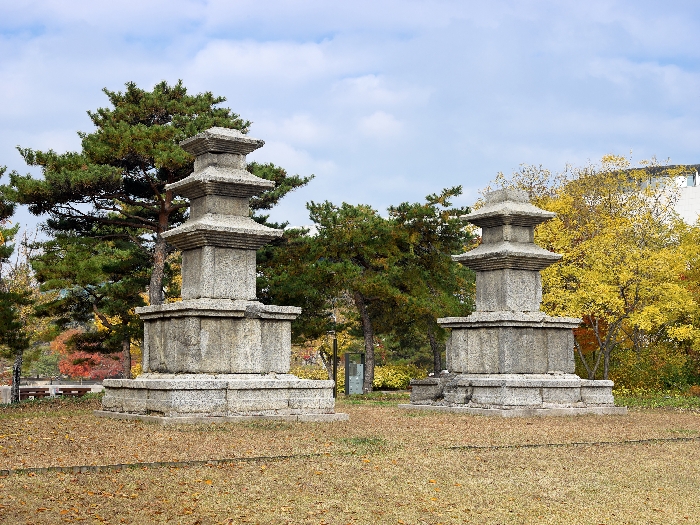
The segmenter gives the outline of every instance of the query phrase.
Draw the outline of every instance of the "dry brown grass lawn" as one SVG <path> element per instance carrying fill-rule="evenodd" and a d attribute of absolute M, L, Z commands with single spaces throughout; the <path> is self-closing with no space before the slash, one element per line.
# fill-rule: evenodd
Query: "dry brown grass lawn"
<path fill-rule="evenodd" d="M 473 416 L 402 411 L 392 403 L 353 404 L 340 400 L 338 410 L 350 413 L 350 422 L 324 424 L 264 422 L 171 427 L 93 417 L 89 404 L 45 404 L 0 410 L 0 469 L 72 465 L 96 465 L 233 458 L 231 463 L 209 466 L 169 468 L 131 468 L 119 471 L 79 474 L 13 474 L 0 478 L 0 523 L 227 524 L 247 523 L 302 524 L 435 524 L 439 523 L 546 524 L 700 524 L 700 440 L 668 441 L 673 438 L 700 438 L 700 413 L 663 410 L 634 410 L 627 416 L 524 419 L 501 419 Z M 599 445 L 535 446 L 530 445 L 607 442 Z M 508 448 L 450 448 L 452 447 L 512 447 Z M 631 440 L 660 440 L 635 444 Z"/>

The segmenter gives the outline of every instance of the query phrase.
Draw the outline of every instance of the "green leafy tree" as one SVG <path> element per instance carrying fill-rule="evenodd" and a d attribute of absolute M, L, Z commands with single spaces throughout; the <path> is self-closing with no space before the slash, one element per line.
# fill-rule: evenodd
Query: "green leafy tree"
<path fill-rule="evenodd" d="M 15 403 L 19 402 L 19 390 L 24 353 L 30 347 L 31 339 L 26 330 L 26 324 L 22 309 L 32 304 L 30 292 L 21 285 L 22 276 L 5 273 L 0 280 L 0 343 L 3 348 L 3 356 L 12 358 L 12 379 L 11 402 Z M 0 228 L 0 234 L 3 238 L 3 242 L 0 248 L 0 264 L 5 266 L 15 247 L 10 244 L 17 232 L 17 227 L 9 228 Z"/>
<path fill-rule="evenodd" d="M 391 275 L 398 270 L 394 263 L 400 254 L 390 222 L 369 206 L 344 204 L 337 206 L 327 201 L 322 203 L 310 202 L 307 207 L 317 230 L 310 253 L 316 272 L 326 276 L 327 291 L 337 297 L 345 293 L 357 312 L 362 330 L 365 354 L 365 375 L 363 391 L 368 392 L 372 391 L 375 361 L 375 325 L 372 312 L 396 307 L 397 301 L 402 301 L 402 295 L 395 283 L 399 280 Z"/>
<path fill-rule="evenodd" d="M 437 316 L 464 315 L 470 311 L 472 302 L 473 274 L 452 261 L 451 254 L 461 252 L 472 239 L 458 216 L 467 212 L 467 208 L 453 208 L 449 200 L 462 192 L 457 186 L 427 197 L 425 203 L 405 203 L 389 209 L 389 217 L 383 218 L 370 206 L 311 202 L 307 206 L 316 231 L 288 230 L 280 244 L 269 248 L 260 262 L 259 296 L 267 302 L 302 306 L 303 312 L 293 326 L 297 340 L 314 340 L 332 328 L 342 331 L 355 324 L 349 321 L 335 327 L 329 315 L 350 307 L 355 311 L 365 351 L 365 391 L 371 391 L 377 350 L 385 340 L 397 341 L 401 347 L 429 344 L 435 369 L 440 372 L 444 332 L 436 323 Z"/>
<path fill-rule="evenodd" d="M 302 313 L 292 324 L 292 335 L 294 343 L 302 343 L 317 339 L 332 328 L 329 309 L 331 304 L 339 292 L 337 288 L 334 267 L 322 261 L 318 261 L 316 239 L 305 229 L 286 229 L 283 237 L 260 249 L 257 254 L 257 298 L 265 304 L 273 304 L 297 306 L 302 308 Z"/>
<path fill-rule="evenodd" d="M 165 189 L 166 185 L 182 179 L 192 173 L 194 158 L 177 145 L 180 141 L 213 126 L 232 128 L 247 132 L 250 124 L 228 109 L 217 106 L 226 100 L 208 93 L 189 95 L 181 81 L 172 86 L 163 81 L 148 92 L 128 82 L 123 93 L 104 90 L 112 106 L 88 113 L 96 128 L 92 133 L 80 133 L 83 149 L 79 152 L 60 153 L 19 148 L 28 165 L 42 167 L 41 179 L 12 172 L 9 186 L 1 188 L 13 201 L 27 205 L 33 214 L 49 214 L 44 230 L 53 238 L 42 246 L 43 254 L 34 260 L 34 267 L 44 290 L 60 290 L 60 297 L 44 307 L 43 314 L 55 316 L 58 325 L 65 327 L 77 322 L 89 328 L 68 341 L 76 351 L 110 353 L 121 347 L 127 376 L 130 369 L 129 341 L 140 338 L 142 326 L 134 314 L 134 308 L 144 304 L 140 291 L 147 289 L 149 304 L 159 304 L 180 290 L 176 284 L 179 258 L 165 242 L 162 232 L 185 221 L 188 203 Z M 253 218 L 266 224 L 269 217 L 259 212 L 271 209 L 286 193 L 309 182 L 313 177 L 291 176 L 280 166 L 252 162 L 246 167 L 251 173 L 275 182 L 277 186 L 250 200 Z"/>
<path fill-rule="evenodd" d="M 633 169 L 627 159 L 608 154 L 600 164 L 568 169 L 555 176 L 546 170 L 531 168 L 522 169 L 509 180 L 501 177 L 500 185 L 528 190 L 534 204 L 558 214 L 556 218 L 541 225 L 534 231 L 537 244 L 563 255 L 562 261 L 542 271 L 543 293 L 542 309 L 548 313 L 581 318 L 584 322 L 575 332 L 575 348 L 579 367 L 589 379 L 624 378 L 625 384 L 636 383 L 633 370 L 614 371 L 617 356 L 619 365 L 628 367 L 635 362 L 640 363 L 651 354 L 658 362 L 674 356 L 669 348 L 691 348 L 700 338 L 696 320 L 698 307 L 690 286 L 692 271 L 697 264 L 697 254 L 684 248 L 683 243 L 688 227 L 681 222 L 673 210 L 677 189 L 674 177 L 683 172 L 682 168 L 663 167 L 648 163 Z"/>
<path fill-rule="evenodd" d="M 38 348 L 38 354 L 36 359 L 30 364 L 28 374 L 38 377 L 48 377 L 52 379 L 57 377 L 60 375 L 59 364 L 59 356 L 53 352 L 52 353 L 48 347 Z"/>

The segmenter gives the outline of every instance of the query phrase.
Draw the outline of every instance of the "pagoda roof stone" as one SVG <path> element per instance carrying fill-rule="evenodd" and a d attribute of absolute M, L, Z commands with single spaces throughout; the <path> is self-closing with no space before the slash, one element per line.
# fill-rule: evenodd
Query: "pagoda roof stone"
<path fill-rule="evenodd" d="M 209 213 L 196 219 L 192 219 L 177 227 L 162 234 L 165 239 L 171 244 L 182 250 L 197 248 L 203 246 L 213 246 L 253 250 L 257 249 L 274 239 L 283 236 L 283 231 L 265 226 L 256 222 L 249 217 L 213 214 Z"/>
<path fill-rule="evenodd" d="M 209 152 L 214 153 L 229 153 L 242 155 L 246 155 L 259 148 L 264 145 L 264 141 L 260 139 L 255 139 L 244 134 L 239 130 L 231 128 L 213 127 L 180 142 L 180 146 L 189 153 L 196 156 Z"/>
<path fill-rule="evenodd" d="M 243 169 L 235 169 L 213 165 L 191 174 L 187 177 L 177 182 L 167 185 L 166 189 L 188 198 L 193 199 L 207 195 L 216 195 L 247 198 L 259 194 L 265 190 L 274 188 L 274 182 L 258 177 Z"/>
<path fill-rule="evenodd" d="M 503 189 L 487 193 L 485 205 L 469 214 L 459 217 L 462 219 L 483 228 L 500 226 L 505 224 L 526 227 L 535 226 L 556 216 L 555 213 L 540 209 L 530 203 L 527 192 L 514 189 Z"/>
<path fill-rule="evenodd" d="M 562 255 L 548 251 L 534 244 L 526 243 L 517 243 L 505 241 L 491 244 L 481 244 L 476 248 L 465 253 L 453 256 L 453 260 L 461 263 L 475 271 L 510 269 L 532 270 L 538 271 L 547 267 L 561 259 Z"/>

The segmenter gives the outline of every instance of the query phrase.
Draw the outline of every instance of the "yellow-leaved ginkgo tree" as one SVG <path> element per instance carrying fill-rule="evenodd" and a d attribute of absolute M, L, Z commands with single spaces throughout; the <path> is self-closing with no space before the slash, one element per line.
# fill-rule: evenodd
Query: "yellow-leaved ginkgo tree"
<path fill-rule="evenodd" d="M 582 372 L 590 379 L 611 377 L 611 364 L 616 357 L 633 356 L 621 361 L 618 377 L 629 384 L 635 363 L 653 353 L 660 366 L 674 354 L 694 352 L 700 333 L 697 317 L 699 295 L 692 290 L 689 272 L 700 258 L 689 239 L 698 228 L 683 223 L 673 209 L 679 193 L 677 179 L 684 171 L 683 167 L 660 166 L 654 161 L 640 163 L 640 167 L 632 168 L 627 158 L 608 155 L 599 163 L 577 168 L 570 167 L 555 175 L 541 168 L 524 166 L 508 180 L 500 174 L 496 182 L 500 185 L 528 190 L 533 202 L 540 207 L 557 213 L 556 218 L 538 226 L 535 239 L 538 244 L 563 256 L 560 262 L 542 271 L 543 310 L 552 315 L 580 317 L 583 323 L 575 332 L 575 349 Z"/>

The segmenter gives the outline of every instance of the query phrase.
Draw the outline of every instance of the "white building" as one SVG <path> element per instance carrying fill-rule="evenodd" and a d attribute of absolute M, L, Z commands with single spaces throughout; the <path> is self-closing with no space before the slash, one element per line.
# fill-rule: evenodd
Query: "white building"
<path fill-rule="evenodd" d="M 688 172 L 685 176 L 677 178 L 680 188 L 680 195 L 675 207 L 677 212 L 687 224 L 693 224 L 697 221 L 700 214 L 700 178 L 698 174 L 698 169 L 700 165 L 687 166 Z"/>

